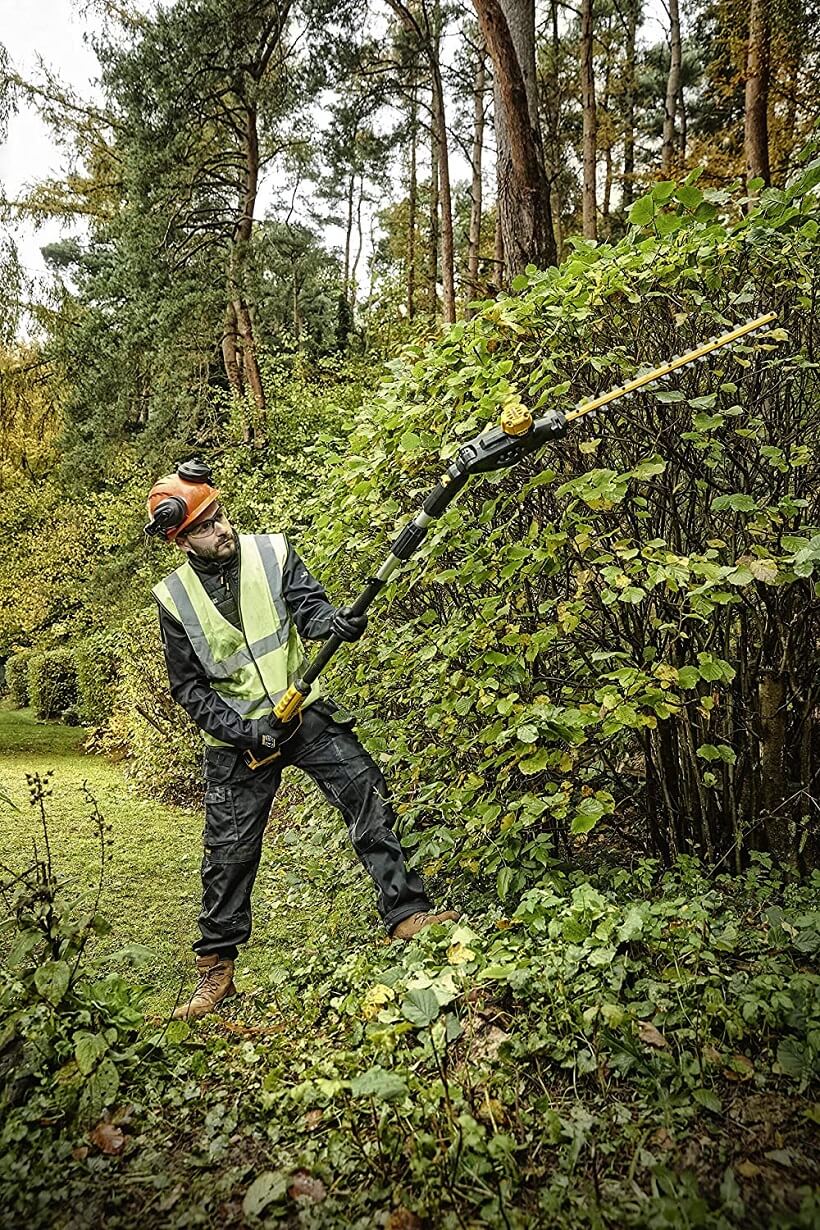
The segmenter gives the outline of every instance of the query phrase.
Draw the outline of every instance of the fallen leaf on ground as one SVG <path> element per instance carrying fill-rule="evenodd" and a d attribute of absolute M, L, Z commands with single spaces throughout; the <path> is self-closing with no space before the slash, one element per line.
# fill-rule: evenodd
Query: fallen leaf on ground
<path fill-rule="evenodd" d="M 755 1070 L 752 1061 L 743 1055 L 735 1054 L 730 1057 L 728 1064 L 724 1069 L 723 1074 L 728 1080 L 735 1081 L 745 1081 L 751 1079 L 754 1075 Z"/>
<path fill-rule="evenodd" d="M 301 1171 L 295 1174 L 291 1185 L 288 1189 L 288 1195 L 293 1199 L 302 1198 L 314 1203 L 322 1202 L 326 1196 L 326 1189 L 322 1180 Z"/>
<path fill-rule="evenodd" d="M 386 1230 L 422 1230 L 422 1223 L 418 1217 L 410 1211 L 404 1208 L 399 1208 L 392 1211 L 389 1216 L 387 1223 Z"/>
<path fill-rule="evenodd" d="M 116 1155 L 122 1152 L 125 1144 L 125 1136 L 119 1127 L 112 1123 L 100 1122 L 89 1134 L 89 1138 L 94 1145 L 104 1153 L 110 1155 Z"/>
<path fill-rule="evenodd" d="M 490 1026 L 489 1028 L 476 1034 L 470 1041 L 467 1052 L 468 1059 L 472 1062 L 480 1062 L 484 1060 L 494 1060 L 497 1056 L 501 1045 L 508 1039 L 510 1035 L 496 1026 Z"/>
<path fill-rule="evenodd" d="M 638 1021 L 638 1033 L 641 1040 L 648 1045 L 659 1049 L 666 1048 L 668 1044 L 664 1036 L 651 1022 L 643 1021 Z"/>
<path fill-rule="evenodd" d="M 752 1178 L 760 1174 L 760 1167 L 748 1160 L 744 1160 L 737 1164 L 735 1168 L 738 1174 L 745 1178 Z"/>

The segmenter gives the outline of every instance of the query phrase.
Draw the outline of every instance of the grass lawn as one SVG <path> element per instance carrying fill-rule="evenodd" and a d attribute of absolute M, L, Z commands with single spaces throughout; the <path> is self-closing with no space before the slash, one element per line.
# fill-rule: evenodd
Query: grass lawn
<path fill-rule="evenodd" d="M 104 872 L 100 911 L 113 926 L 110 934 L 97 942 L 97 952 L 115 951 L 126 944 L 140 944 L 156 955 L 140 971 L 149 992 L 147 1009 L 163 1016 L 172 1009 L 181 985 L 191 982 L 193 955 L 189 947 L 197 935 L 202 816 L 198 810 L 172 807 L 136 796 L 118 765 L 103 757 L 82 752 L 83 730 L 35 720 L 31 710 L 0 710 L 0 865 L 18 871 L 44 843 L 39 813 L 30 805 L 26 774 L 53 772 L 47 822 L 54 870 L 66 893 L 83 905 L 93 905 L 100 873 L 100 851 L 87 788 L 111 829 L 112 844 Z M 333 941 L 343 947 L 347 936 L 382 941 L 372 893 L 350 847 L 341 821 L 328 849 L 326 831 L 318 832 L 304 824 L 305 801 L 317 798 L 296 773 L 291 775 L 277 804 L 254 894 L 255 931 L 238 967 L 237 987 L 249 993 L 268 983 L 273 971 L 293 962 L 293 950 Z"/>

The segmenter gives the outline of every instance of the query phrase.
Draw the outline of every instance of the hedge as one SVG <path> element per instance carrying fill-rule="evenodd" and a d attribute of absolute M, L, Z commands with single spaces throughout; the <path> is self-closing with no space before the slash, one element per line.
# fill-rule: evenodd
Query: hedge
<path fill-rule="evenodd" d="M 28 686 L 30 701 L 37 717 L 43 719 L 60 717 L 67 711 L 74 709 L 77 703 L 77 674 L 73 652 L 68 649 L 56 649 L 31 656 L 28 665 Z"/>
<path fill-rule="evenodd" d="M 5 678 L 6 688 L 15 708 L 25 708 L 30 702 L 28 678 L 28 666 L 33 650 L 25 649 L 13 654 L 5 662 Z"/>

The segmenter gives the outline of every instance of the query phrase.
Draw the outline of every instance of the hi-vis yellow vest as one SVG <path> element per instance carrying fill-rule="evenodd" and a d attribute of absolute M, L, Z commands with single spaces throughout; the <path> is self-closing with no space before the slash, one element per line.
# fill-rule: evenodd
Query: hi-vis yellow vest
<path fill-rule="evenodd" d="M 161 606 L 183 626 L 213 689 L 244 719 L 255 719 L 268 714 L 304 666 L 304 649 L 295 626 L 291 621 L 282 592 L 282 570 L 288 549 L 284 535 L 239 535 L 239 606 L 241 630 L 224 618 L 209 597 L 194 569 L 186 562 L 152 589 Z M 205 742 L 216 747 L 228 745 L 203 731 Z M 306 705 L 316 699 L 320 690 L 314 685 Z"/>

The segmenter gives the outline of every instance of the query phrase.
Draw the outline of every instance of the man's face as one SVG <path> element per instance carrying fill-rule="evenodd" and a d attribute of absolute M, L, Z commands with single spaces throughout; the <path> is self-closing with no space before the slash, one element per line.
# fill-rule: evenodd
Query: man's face
<path fill-rule="evenodd" d="M 219 502 L 213 502 L 203 512 L 199 518 L 181 534 L 177 536 L 177 542 L 182 549 L 204 560 L 215 562 L 227 562 L 233 558 L 237 550 L 236 534 Z"/>

